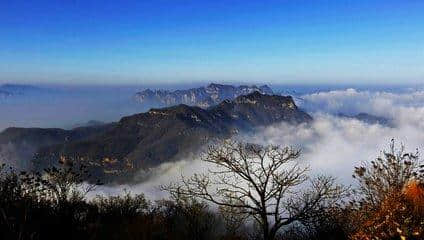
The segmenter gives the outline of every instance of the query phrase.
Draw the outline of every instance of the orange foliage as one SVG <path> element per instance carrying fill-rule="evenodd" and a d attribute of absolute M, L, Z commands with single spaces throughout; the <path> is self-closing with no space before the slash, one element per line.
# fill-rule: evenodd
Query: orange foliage
<path fill-rule="evenodd" d="M 414 180 L 412 180 L 406 184 L 401 192 L 393 192 L 387 195 L 385 199 L 381 203 L 379 208 L 375 210 L 365 207 L 362 211 L 362 222 L 359 229 L 351 238 L 353 240 L 389 239 L 397 236 L 401 239 L 409 239 L 404 236 L 411 236 L 416 239 L 423 235 L 424 231 L 423 226 L 423 222 L 419 219 L 423 219 L 424 215 L 424 184 Z"/>
<path fill-rule="evenodd" d="M 418 213 L 420 214 L 424 213 L 424 184 L 419 182 L 415 180 L 411 180 L 405 187 L 404 185 L 403 193 L 407 201 L 409 201 L 414 206 L 414 210 Z"/>

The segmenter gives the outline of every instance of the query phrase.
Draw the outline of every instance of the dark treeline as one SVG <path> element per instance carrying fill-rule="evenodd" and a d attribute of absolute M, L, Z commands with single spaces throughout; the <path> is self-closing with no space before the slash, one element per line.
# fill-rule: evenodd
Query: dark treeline
<path fill-rule="evenodd" d="M 284 182 L 273 167 L 280 167 L 282 159 L 295 159 L 299 153 L 288 149 L 247 147 L 252 145 L 236 145 L 241 157 L 248 160 L 250 156 L 274 156 L 269 176 L 267 167 L 259 167 L 266 178 L 275 178 L 275 182 L 270 182 L 273 188 L 265 188 L 264 196 L 268 196 L 266 191 L 280 188 L 280 183 L 288 187 L 278 195 L 286 212 L 280 216 L 269 210 L 276 205 L 270 202 L 263 211 L 255 207 L 235 193 L 229 194 L 231 185 L 220 189 L 230 201 L 210 205 L 211 200 L 202 187 L 206 180 L 198 177 L 183 180 L 183 185 L 170 185 L 162 188 L 170 191 L 170 198 L 153 202 L 140 195 L 126 193 L 120 196 L 103 197 L 99 196 L 88 201 L 84 195 L 94 189 L 97 185 L 83 183 L 90 175 L 84 166 L 65 162 L 61 168 L 50 168 L 41 173 L 17 173 L 3 164 L 0 169 L 0 239 L 142 239 L 265 239 L 307 240 L 334 239 L 370 240 L 375 239 L 422 239 L 424 230 L 424 166 L 420 164 L 418 153 L 405 153 L 403 147 L 396 149 L 393 141 L 389 149 L 374 161 L 355 168 L 353 177 L 358 184 L 351 188 L 339 188 L 330 181 L 311 181 L 314 191 L 302 196 L 299 202 L 280 197 L 289 192 L 292 185 L 287 185 L 287 177 Z M 220 164 L 243 174 L 242 165 L 234 165 L 237 159 L 227 162 L 223 157 L 231 146 L 227 144 L 226 148 L 214 148 L 208 154 L 206 160 Z M 293 168 L 293 172 L 286 176 L 298 176 L 303 180 L 303 169 Z M 272 234 L 263 234 L 280 222 L 285 222 Z M 265 183 L 259 178 L 257 183 Z M 251 208 L 258 211 L 246 211 Z M 248 194 L 255 194 L 247 189 Z M 255 160 L 248 163 L 256 164 Z M 280 174 L 287 174 L 286 170 Z"/>

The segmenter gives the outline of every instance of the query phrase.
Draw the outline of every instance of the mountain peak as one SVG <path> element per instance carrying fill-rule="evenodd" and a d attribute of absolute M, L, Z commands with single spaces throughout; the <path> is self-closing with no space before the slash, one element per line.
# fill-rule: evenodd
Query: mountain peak
<path fill-rule="evenodd" d="M 23 129 L 19 128 L 6 130 L 0 134 L 0 142 L 6 143 L 13 142 L 20 148 L 27 149 L 28 144 L 35 147 L 27 152 L 35 158 L 34 167 L 40 169 L 57 164 L 57 156 L 77 156 L 87 164 L 93 172 L 93 176 L 106 181 L 119 178 L 130 174 L 125 167 L 129 163 L 134 166 L 134 170 L 150 168 L 162 163 L 183 158 L 202 149 L 211 139 L 228 138 L 239 131 L 252 131 L 257 127 L 266 126 L 280 122 L 301 123 L 311 121 L 311 117 L 297 108 L 291 97 L 287 97 L 275 95 L 266 95 L 256 91 L 245 95 L 239 96 L 232 100 L 225 100 L 219 104 L 206 109 L 182 104 L 164 108 L 153 108 L 146 112 L 124 117 L 117 123 L 101 125 L 93 127 L 83 127 L 70 130 L 54 129 Z M 116 159 L 114 164 L 106 164 L 103 159 Z M 25 159 L 31 159 L 32 157 L 24 155 Z"/>
<path fill-rule="evenodd" d="M 285 96 L 273 95 L 263 94 L 258 91 L 255 91 L 251 93 L 246 95 L 242 95 L 236 98 L 235 101 L 237 103 L 256 103 L 258 102 L 262 104 L 281 104 L 286 105 L 291 107 L 292 108 L 297 108 L 293 99 L 291 96 Z"/>
<path fill-rule="evenodd" d="M 211 83 L 205 87 L 194 88 L 185 90 L 167 91 L 157 90 L 153 91 L 149 89 L 136 93 L 135 97 L 138 102 L 149 105 L 153 107 L 165 107 L 174 105 L 183 104 L 205 108 L 216 105 L 225 100 L 231 100 L 241 95 L 245 95 L 257 91 L 264 94 L 273 94 L 272 90 L 268 86 L 264 85 L 260 87 L 253 85 L 251 86 L 243 85 L 236 87 L 232 85 L 228 85 L 213 83 Z"/>
<path fill-rule="evenodd" d="M 229 87 L 234 87 L 231 85 L 226 85 L 215 83 L 211 83 L 209 84 L 208 84 L 206 88 L 214 88 Z"/>
<path fill-rule="evenodd" d="M 293 100 L 292 97 L 288 96 L 270 95 L 262 94 L 256 91 L 247 95 L 240 96 L 232 101 L 225 101 L 213 108 L 213 110 L 220 113 L 224 112 L 232 118 L 239 122 L 242 122 L 241 125 L 248 129 L 252 126 L 262 126 L 272 124 L 280 121 L 284 121 L 294 123 L 309 122 L 313 119 L 309 115 L 298 109 Z"/>

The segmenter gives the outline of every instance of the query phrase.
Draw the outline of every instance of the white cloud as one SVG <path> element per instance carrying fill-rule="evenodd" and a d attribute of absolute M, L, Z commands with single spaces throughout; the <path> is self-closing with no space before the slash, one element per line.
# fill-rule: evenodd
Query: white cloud
<path fill-rule="evenodd" d="M 424 146 L 424 91 L 398 93 L 359 91 L 352 89 L 347 90 L 333 91 L 301 96 L 305 100 L 298 104 L 308 111 L 313 110 L 314 121 L 309 125 L 304 124 L 296 126 L 282 123 L 259 129 L 255 134 L 246 134 L 238 137 L 244 140 L 257 143 L 299 147 L 302 151 L 301 160 L 310 166 L 312 174 L 323 173 L 332 175 L 338 178 L 342 183 L 351 184 L 353 167 L 358 165 L 362 162 L 372 160 L 379 155 L 381 150 L 387 149 L 392 138 L 396 139 L 398 143 L 404 143 L 409 151 L 413 151 L 417 148 L 423 150 Z M 156 198 L 165 196 L 164 193 L 158 191 L 158 185 L 178 180 L 181 175 L 189 176 L 197 172 L 205 172 L 209 166 L 199 160 L 195 159 L 165 164 L 156 169 L 153 175 L 148 181 L 132 186 L 121 186 L 117 188 L 107 187 L 100 191 L 118 194 L 124 187 L 134 192 L 144 192 L 150 197 Z M 363 112 L 393 119 L 394 126 L 390 127 L 377 124 L 368 124 L 354 119 L 340 118 L 331 114 L 336 113 L 358 113 Z"/>
<path fill-rule="evenodd" d="M 330 174 L 339 178 L 342 182 L 347 184 L 351 183 L 351 178 L 353 167 L 358 165 L 364 161 L 369 161 L 378 156 L 380 150 L 387 149 L 390 140 L 394 138 L 400 143 L 405 143 L 408 150 L 412 151 L 416 148 L 424 149 L 424 129 L 409 125 L 404 125 L 394 128 L 383 126 L 376 124 L 370 125 L 357 120 L 340 118 L 326 114 L 316 114 L 314 122 L 309 126 L 304 125 L 296 126 L 291 126 L 284 123 L 265 128 L 258 134 L 245 138 L 251 141 L 264 144 L 289 145 L 297 147 L 302 150 L 302 160 L 306 163 L 310 165 L 313 173 L 323 173 Z"/>

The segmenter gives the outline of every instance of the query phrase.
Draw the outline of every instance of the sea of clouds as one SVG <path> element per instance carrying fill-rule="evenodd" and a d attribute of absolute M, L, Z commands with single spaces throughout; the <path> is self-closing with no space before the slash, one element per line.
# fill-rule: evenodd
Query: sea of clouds
<path fill-rule="evenodd" d="M 390 140 L 394 138 L 398 144 L 403 143 L 408 151 L 424 150 L 424 92 L 423 88 L 396 88 L 381 90 L 375 89 L 369 90 L 357 88 L 345 88 L 347 89 L 329 90 L 317 92 L 309 91 L 295 96 L 296 104 L 315 118 L 311 124 L 304 124 L 295 126 L 284 123 L 257 129 L 254 133 L 237 135 L 237 139 L 266 145 L 270 144 L 284 146 L 291 146 L 301 149 L 302 153 L 300 160 L 303 164 L 310 166 L 310 175 L 327 174 L 337 177 L 338 181 L 345 184 L 351 184 L 353 167 L 376 158 L 381 152 L 389 147 Z M 42 95 L 18 95 L 11 99 L 3 100 L 0 104 L 0 111 L 2 115 L 0 122 L 0 129 L 11 126 L 34 127 L 71 127 L 75 124 L 82 123 L 92 119 L 104 121 L 116 121 L 122 116 L 142 111 L 147 110 L 133 101 L 132 96 L 138 89 L 131 87 L 125 88 L 109 88 L 99 89 L 95 88 L 69 89 Z M 154 199 L 164 197 L 166 193 L 159 191 L 158 186 L 167 184 L 171 182 L 178 182 L 181 176 L 190 176 L 195 173 L 206 172 L 211 166 L 204 163 L 198 157 L 194 156 L 177 162 L 163 164 L 148 173 L 141 172 L 136 180 L 144 179 L 135 184 L 118 186 L 103 186 L 91 195 L 102 194 L 120 194 L 124 188 L 134 193 L 144 193 Z M 354 115 L 360 113 L 366 113 L 389 119 L 391 125 L 369 124 L 355 119 L 337 116 L 341 114 Z M 13 152 L 13 146 L 3 146 L 2 150 Z"/>
<path fill-rule="evenodd" d="M 424 91 L 412 89 L 406 89 L 396 92 L 346 89 L 306 94 L 296 97 L 297 105 L 312 115 L 315 120 L 310 124 L 304 124 L 295 126 L 284 123 L 257 129 L 256 133 L 240 134 L 237 139 L 244 141 L 268 145 L 292 146 L 301 150 L 302 154 L 299 160 L 301 163 L 310 167 L 310 175 L 326 174 L 336 177 L 340 183 L 348 185 L 353 184 L 352 177 L 353 168 L 380 155 L 382 151 L 388 149 L 391 139 L 395 139 L 398 145 L 404 144 L 407 151 L 414 152 L 418 149 L 424 152 Z M 143 193 L 152 199 L 163 198 L 167 194 L 160 191 L 158 186 L 180 181 L 181 176 L 188 177 L 195 173 L 205 173 L 210 166 L 196 157 L 172 163 L 166 163 L 153 170 L 154 174 L 150 174 L 148 180 L 138 184 L 115 186 L 105 186 L 92 193 L 91 197 L 97 194 L 113 195 L 121 193 L 123 189 L 136 193 Z M 362 113 L 366 113 L 390 119 L 392 124 L 388 125 L 374 124 L 369 124 L 355 119 L 339 117 L 339 113 L 351 115 Z"/>

